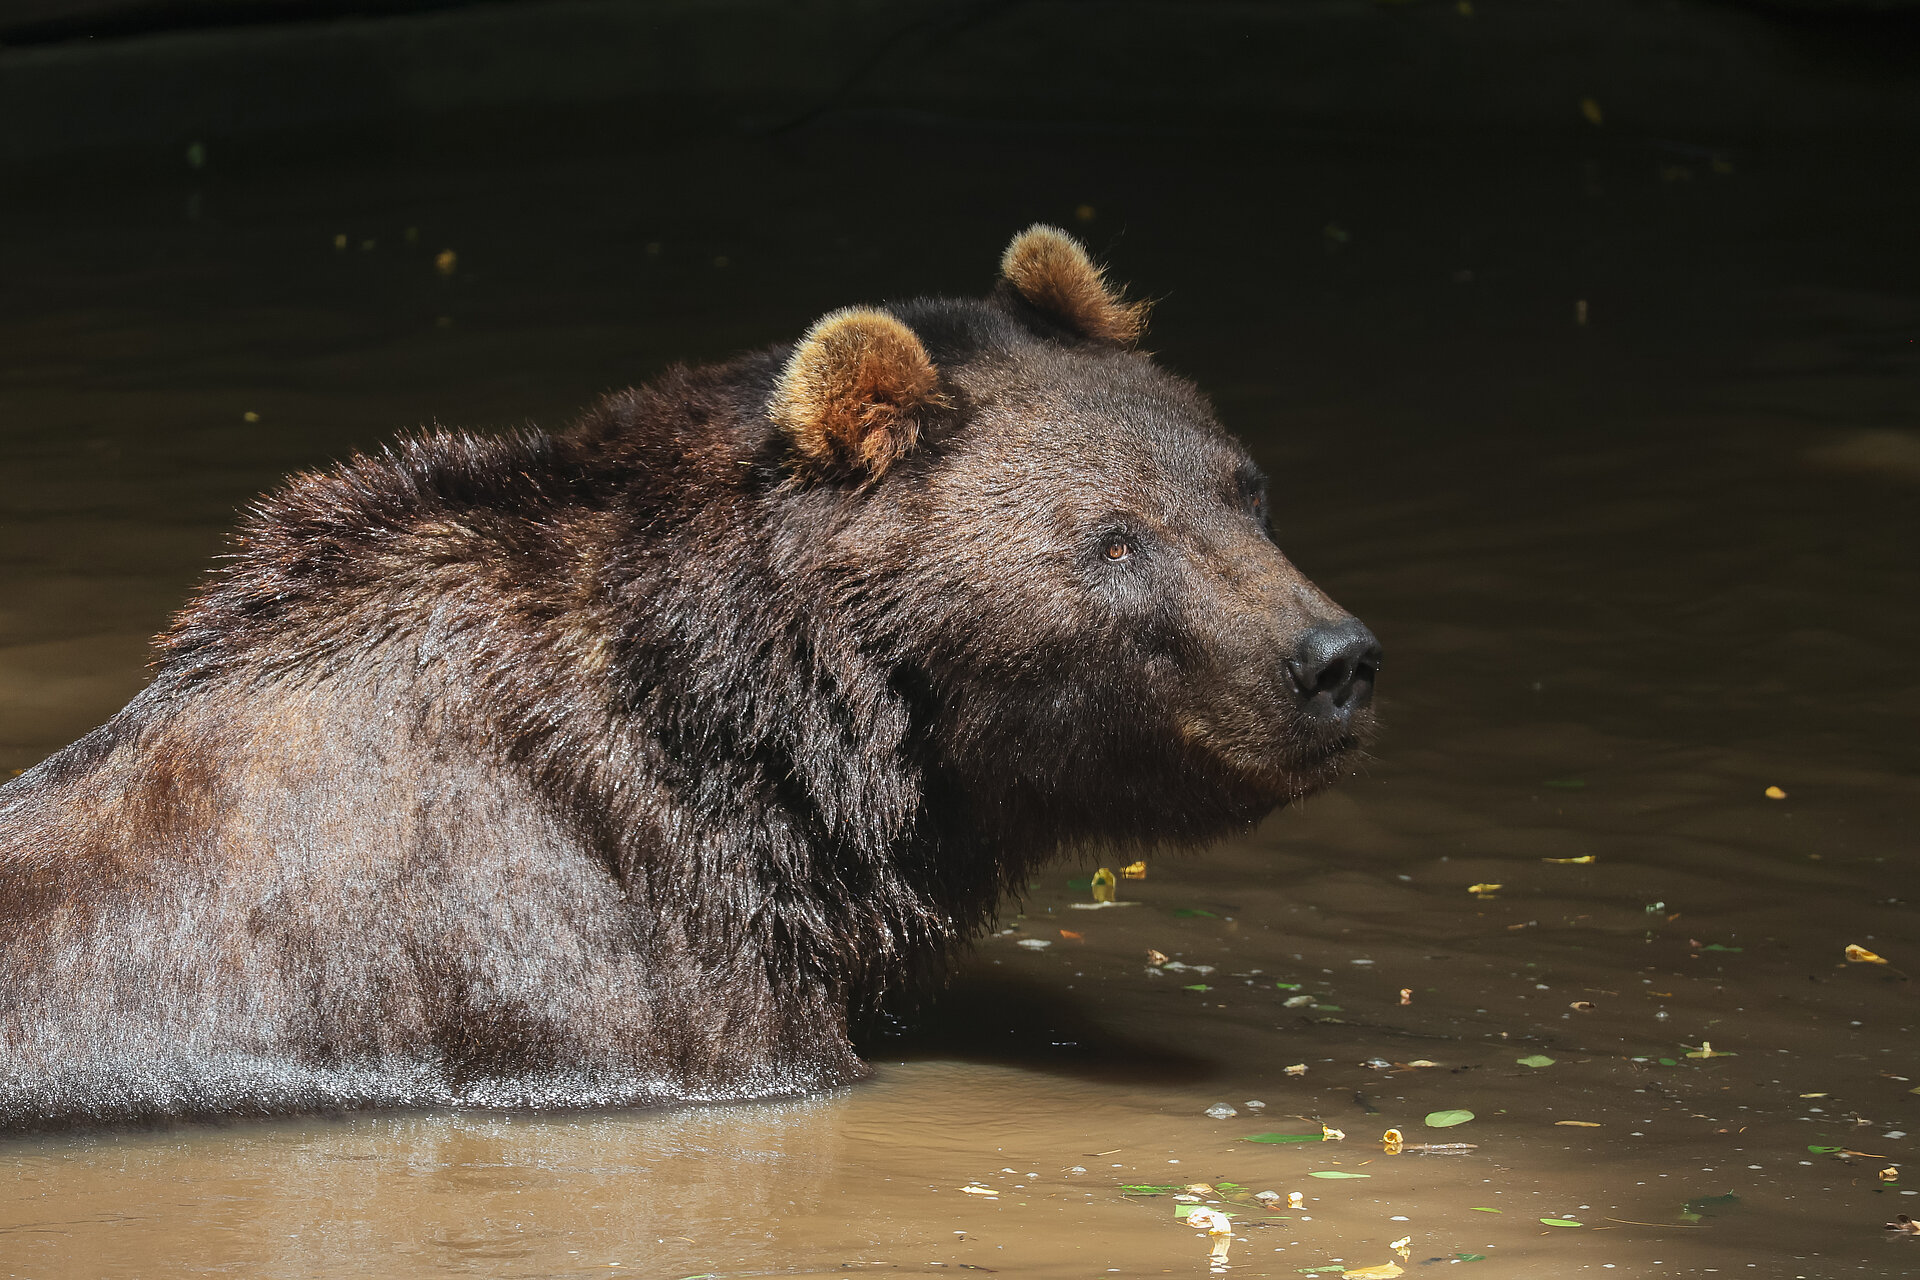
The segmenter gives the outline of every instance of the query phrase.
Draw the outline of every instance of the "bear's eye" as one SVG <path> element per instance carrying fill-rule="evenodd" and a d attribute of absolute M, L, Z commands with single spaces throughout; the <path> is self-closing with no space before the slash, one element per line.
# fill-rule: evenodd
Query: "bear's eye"
<path fill-rule="evenodd" d="M 1118 562 L 1126 560 L 1131 557 L 1133 550 L 1130 544 L 1122 539 L 1115 538 L 1109 540 L 1104 550 L 1105 558 L 1112 562 Z"/>

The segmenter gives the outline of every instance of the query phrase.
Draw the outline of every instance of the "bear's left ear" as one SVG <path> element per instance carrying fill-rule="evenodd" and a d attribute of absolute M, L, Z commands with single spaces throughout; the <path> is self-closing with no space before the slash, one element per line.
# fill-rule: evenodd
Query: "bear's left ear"
<path fill-rule="evenodd" d="M 1135 345 L 1144 332 L 1149 303 L 1128 301 L 1105 281 L 1104 271 L 1093 262 L 1080 242 L 1056 227 L 1038 223 L 1016 236 L 1003 255 L 1001 266 L 1002 285 L 1053 322 L 1081 336 L 1128 347 Z"/>
<path fill-rule="evenodd" d="M 917 444 L 925 412 L 944 405 L 937 373 L 925 348 L 913 331 L 892 315 L 873 309 L 849 308 L 828 314 L 816 323 L 796 347 L 776 385 L 768 415 L 788 433 L 802 472 L 874 479 Z"/>

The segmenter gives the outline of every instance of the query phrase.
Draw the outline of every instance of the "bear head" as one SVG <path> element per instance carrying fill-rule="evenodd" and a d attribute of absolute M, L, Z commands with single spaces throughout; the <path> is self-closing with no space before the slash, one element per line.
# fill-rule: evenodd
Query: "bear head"
<path fill-rule="evenodd" d="M 787 356 L 767 410 L 786 442 L 787 485 L 826 511 L 784 553 L 817 569 L 827 602 L 917 710 L 928 788 L 991 837 L 1040 842 L 1192 843 L 1214 837 L 1327 785 L 1351 765 L 1369 737 L 1380 648 L 1369 631 L 1299 572 L 1273 540 L 1268 480 L 1197 389 L 1137 350 L 1147 310 L 1112 287 L 1078 242 L 1056 228 L 1033 226 L 1008 246 L 994 293 L 985 300 L 924 300 L 826 315 Z"/>

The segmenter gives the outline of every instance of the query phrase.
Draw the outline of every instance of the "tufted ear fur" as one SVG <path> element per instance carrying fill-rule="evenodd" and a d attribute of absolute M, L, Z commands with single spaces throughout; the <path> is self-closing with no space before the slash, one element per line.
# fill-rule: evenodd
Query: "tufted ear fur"
<path fill-rule="evenodd" d="M 916 445 L 925 413 L 944 405 L 937 372 L 920 340 L 905 324 L 883 311 L 849 307 L 823 316 L 797 345 L 776 385 L 768 415 L 788 433 L 795 451 L 798 470 L 820 476 L 845 475 L 874 479 Z"/>
<path fill-rule="evenodd" d="M 1020 298 L 1054 322 L 1081 336 L 1130 347 L 1143 335 L 1149 303 L 1126 301 L 1120 292 L 1106 284 L 1103 270 L 1093 262 L 1080 242 L 1058 228 L 1037 223 L 1015 237 L 1001 258 L 1002 282 Z"/>

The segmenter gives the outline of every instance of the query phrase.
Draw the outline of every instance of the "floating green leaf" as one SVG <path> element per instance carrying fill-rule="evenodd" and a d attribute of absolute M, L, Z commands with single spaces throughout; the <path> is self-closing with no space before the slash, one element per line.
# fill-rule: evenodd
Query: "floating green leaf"
<path fill-rule="evenodd" d="M 1663 1057 L 1656 1060 L 1660 1065 L 1672 1067 L 1678 1065 L 1678 1060 L 1671 1058 Z"/>
<path fill-rule="evenodd" d="M 1731 1208 L 1739 1203 L 1739 1197 L 1733 1193 L 1727 1193 L 1722 1195 L 1696 1198 L 1683 1203 L 1678 1215 L 1682 1220 L 1692 1223 L 1699 1223 L 1703 1217 L 1714 1215 L 1721 1211 Z"/>
<path fill-rule="evenodd" d="M 1191 918 L 1196 917 L 1217 918 L 1216 914 L 1200 908 L 1183 908 L 1173 911 L 1173 916 L 1177 918 Z"/>
<path fill-rule="evenodd" d="M 1456 1259 L 1467 1262 L 1471 1262 L 1487 1260 L 1488 1256 L 1475 1253 L 1459 1253 L 1454 1255 Z"/>
<path fill-rule="evenodd" d="M 1245 1136 L 1240 1140 L 1258 1143 L 1271 1144 L 1318 1142 L 1325 1140 L 1323 1134 L 1318 1133 L 1308 1134 L 1286 1134 L 1272 1132 Z"/>
<path fill-rule="evenodd" d="M 1533 1068 L 1543 1068 L 1555 1064 L 1556 1060 L 1545 1055 L 1535 1054 L 1516 1059 L 1517 1064 Z"/>
<path fill-rule="evenodd" d="M 1545 1225 L 1560 1227 L 1583 1227 L 1584 1224 L 1576 1220 L 1560 1218 L 1539 1218 L 1540 1222 Z"/>
<path fill-rule="evenodd" d="M 1495 1208 L 1487 1207 L 1473 1206 L 1473 1211 L 1492 1213 L 1496 1214 L 1503 1213 L 1503 1210 Z"/>
<path fill-rule="evenodd" d="M 1179 1189 L 1178 1184 L 1166 1184 L 1162 1185 L 1148 1184 L 1130 1184 L 1121 1186 L 1120 1190 L 1123 1194 L 1144 1196 L 1165 1194 Z"/>
<path fill-rule="evenodd" d="M 1727 946 L 1716 943 L 1705 944 L 1699 949 L 1703 951 L 1737 953 L 1743 952 L 1745 948 Z"/>
<path fill-rule="evenodd" d="M 1190 984 L 1184 986 L 1183 989 L 1200 992 L 1206 992 L 1212 989 L 1208 984 Z"/>
<path fill-rule="evenodd" d="M 1439 1128 L 1453 1127 L 1474 1120 L 1476 1115 L 1471 1111 L 1463 1109 L 1447 1109 L 1429 1113 L 1425 1118 L 1425 1124 L 1430 1127 Z"/>
<path fill-rule="evenodd" d="M 1302 984 L 1298 983 L 1280 982 L 1276 982 L 1274 987 L 1284 990 L 1298 990 L 1302 989 Z"/>
<path fill-rule="evenodd" d="M 1324 1179 L 1358 1179 L 1372 1177 L 1370 1175 L 1338 1170 L 1328 1170 L 1324 1171 L 1310 1171 L 1308 1176 Z"/>
<path fill-rule="evenodd" d="M 1846 1149 L 1840 1146 L 1820 1145 L 1810 1145 L 1806 1148 L 1810 1153 L 1823 1154 L 1834 1154 L 1842 1152 Z"/>

